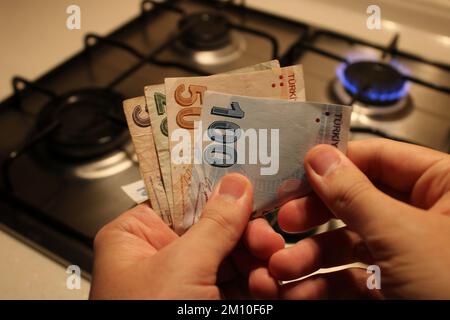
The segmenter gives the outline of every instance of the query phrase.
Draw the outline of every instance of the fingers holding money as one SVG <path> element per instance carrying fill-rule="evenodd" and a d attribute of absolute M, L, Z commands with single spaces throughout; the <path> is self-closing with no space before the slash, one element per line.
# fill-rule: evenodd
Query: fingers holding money
<path fill-rule="evenodd" d="M 273 299 L 278 297 L 279 286 L 277 281 L 270 273 L 268 269 L 268 260 L 274 253 L 284 248 L 284 240 L 280 234 L 276 233 L 265 219 L 260 218 L 250 221 L 247 227 L 242 240 L 251 258 L 246 260 L 247 263 L 242 264 L 242 255 L 238 259 L 234 259 L 236 266 L 248 276 L 248 283 L 249 291 L 253 297 L 261 299 Z"/>
<path fill-rule="evenodd" d="M 307 300 L 330 299 L 381 299 L 382 297 L 379 290 L 369 290 L 367 287 L 367 274 L 365 269 L 359 268 L 348 268 L 334 272 L 314 275 L 305 279 L 283 285 L 280 291 L 280 298 L 291 300 Z"/>
<path fill-rule="evenodd" d="M 319 234 L 313 237 L 302 240 L 295 245 L 277 252 L 270 258 L 269 265 L 270 273 L 276 278 L 280 280 L 291 280 L 306 276 L 322 268 L 326 268 L 338 266 L 356 262 L 360 262 L 369 263 L 372 259 L 368 250 L 361 238 L 355 233 L 345 228 L 341 228 L 325 233 Z"/>
<path fill-rule="evenodd" d="M 217 281 L 225 298 L 235 299 L 248 298 L 252 297 L 262 299 L 273 299 L 278 297 L 280 287 L 277 280 L 270 275 L 267 266 L 267 262 L 260 261 L 250 254 L 243 246 L 234 250 L 231 254 L 229 258 L 224 261 L 219 270 Z"/>
<path fill-rule="evenodd" d="M 265 299 L 270 299 L 277 298 L 279 289 L 278 282 L 269 272 L 267 263 L 270 257 L 276 252 L 284 248 L 284 239 L 272 229 L 266 220 L 260 218 L 249 222 L 249 223 L 240 243 L 233 251 L 228 259 L 223 262 L 219 270 L 218 281 L 222 285 L 234 280 L 237 276 L 246 279 L 247 287 L 243 289 L 256 298 Z M 226 297 L 236 297 L 235 293 L 228 291 Z"/>
<path fill-rule="evenodd" d="M 240 242 L 233 251 L 230 256 L 231 259 L 226 259 L 219 269 L 224 276 L 220 279 L 225 279 L 230 278 L 231 270 L 238 272 L 241 276 L 248 276 L 253 269 L 258 268 L 257 262 L 267 262 L 274 253 L 284 248 L 285 243 L 283 237 L 279 234 L 275 232 L 265 219 L 259 218 L 249 222 Z"/>
<path fill-rule="evenodd" d="M 283 205 L 280 209 L 278 215 L 278 224 L 285 232 L 296 233 L 303 232 L 327 222 L 327 221 L 335 216 L 332 213 L 316 194 L 311 194 L 302 198 L 292 200 Z"/>
<path fill-rule="evenodd" d="M 259 218 L 249 222 L 242 238 L 242 246 L 234 250 L 232 254 L 232 260 L 236 270 L 242 277 L 248 277 L 248 288 L 249 292 L 253 297 L 261 299 L 272 299 L 277 298 L 279 289 L 278 281 L 269 273 L 268 266 L 268 260 L 274 253 L 284 248 L 284 241 L 282 237 L 274 231 L 265 219 Z"/>
<path fill-rule="evenodd" d="M 244 176 L 237 174 L 230 174 L 221 179 L 218 185 L 213 192 L 210 199 L 204 209 L 200 220 L 183 235 L 184 240 L 183 244 L 189 247 L 192 254 L 197 254 L 202 257 L 202 263 L 208 264 L 212 267 L 217 268 L 224 259 L 230 254 L 241 238 L 249 220 L 252 209 L 252 187 L 250 181 Z"/>
<path fill-rule="evenodd" d="M 270 274 L 269 270 L 265 264 L 260 262 L 253 266 L 253 268 L 249 275 L 248 285 L 250 294 L 254 297 L 258 299 L 274 299 L 278 298 L 280 286 L 277 280 Z"/>
<path fill-rule="evenodd" d="M 243 237 L 244 244 L 252 255 L 259 259 L 264 261 L 269 259 L 274 253 L 283 248 L 285 244 L 283 238 L 280 234 L 276 233 L 266 220 L 262 218 L 258 218 L 250 222 L 249 223 Z"/>

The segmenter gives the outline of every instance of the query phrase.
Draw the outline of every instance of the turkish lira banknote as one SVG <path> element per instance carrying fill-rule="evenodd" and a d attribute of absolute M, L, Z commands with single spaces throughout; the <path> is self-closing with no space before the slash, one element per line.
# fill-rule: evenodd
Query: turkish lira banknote
<path fill-rule="evenodd" d="M 236 172 L 247 176 L 253 185 L 254 193 L 254 216 L 262 215 L 275 209 L 290 199 L 306 195 L 310 190 L 304 171 L 303 160 L 309 149 L 318 144 L 330 144 L 342 151 L 346 151 L 352 108 L 347 106 L 275 99 L 267 99 L 228 94 L 207 90 L 203 95 L 201 122 L 197 126 L 201 125 L 205 139 L 199 140 L 195 146 L 195 154 L 202 158 L 195 161 L 192 175 L 194 178 L 189 190 L 189 198 L 195 209 L 193 216 L 198 217 L 213 188 L 224 174 Z"/>
<path fill-rule="evenodd" d="M 234 74 L 229 74 L 201 77 L 165 78 L 165 85 L 169 142 L 169 147 L 171 154 L 171 172 L 173 199 L 173 210 L 172 214 L 175 230 L 181 233 L 192 225 L 199 216 L 195 216 L 196 206 L 189 194 L 190 188 L 200 188 L 200 186 L 191 186 L 192 178 L 192 162 L 186 160 L 182 163 L 174 161 L 174 157 L 189 158 L 194 159 L 194 138 L 192 133 L 191 140 L 187 142 L 191 154 L 181 154 L 173 148 L 178 145 L 176 140 L 179 136 L 179 129 L 194 130 L 195 122 L 200 120 L 204 99 L 204 95 L 207 90 L 212 90 L 232 94 L 300 101 L 305 101 L 305 90 L 303 78 L 303 70 L 301 64 L 288 67 Z"/>
<path fill-rule="evenodd" d="M 154 141 L 150 128 L 151 124 L 146 105 L 145 97 L 142 96 L 134 98 L 128 99 L 123 102 L 123 106 L 125 115 L 135 151 L 138 159 L 140 172 L 147 190 L 147 193 L 153 209 L 163 220 L 168 225 L 172 227 L 173 223 L 168 204 L 161 201 L 157 194 L 165 193 L 158 164 L 158 158 Z"/>
<path fill-rule="evenodd" d="M 124 110 L 139 162 L 141 174 L 153 209 L 172 228 L 180 235 L 197 221 L 212 190 L 222 176 L 230 172 L 238 172 L 247 176 L 254 186 L 254 217 L 274 210 L 287 200 L 304 195 L 310 191 L 303 169 L 303 157 L 312 146 L 321 143 L 331 144 L 345 152 L 351 111 L 351 107 L 305 102 L 305 89 L 301 65 L 280 68 L 278 60 L 268 62 L 218 75 L 203 77 L 166 78 L 164 84 L 145 86 L 145 97 L 138 97 L 124 101 Z M 188 139 L 180 139 L 184 133 L 188 133 Z M 184 162 L 179 159 L 190 159 Z"/>
<path fill-rule="evenodd" d="M 173 198 L 171 172 L 170 155 L 166 109 L 165 84 L 159 84 L 157 85 L 150 85 L 145 87 L 146 110 L 151 124 L 148 128 L 147 139 L 153 138 L 158 161 L 153 164 L 155 170 L 159 168 L 164 189 L 159 188 L 155 191 L 147 190 L 148 193 L 154 192 L 158 203 L 168 204 L 169 210 L 173 214 Z M 280 67 L 278 60 L 273 60 L 235 70 L 227 72 L 230 74 L 235 73 L 242 73 L 263 70 L 278 68 Z"/>

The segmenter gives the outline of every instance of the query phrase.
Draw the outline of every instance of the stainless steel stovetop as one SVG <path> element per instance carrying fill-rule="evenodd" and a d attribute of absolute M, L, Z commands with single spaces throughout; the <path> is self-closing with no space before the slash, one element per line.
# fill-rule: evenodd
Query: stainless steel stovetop
<path fill-rule="evenodd" d="M 90 34 L 86 35 L 85 50 L 34 82 L 18 77 L 13 80 L 15 94 L 0 104 L 0 162 L 2 169 L 0 208 L 2 223 L 60 257 L 89 271 L 92 259 L 91 245 L 96 232 L 106 223 L 134 205 L 120 187 L 140 179 L 138 168 L 124 121 L 120 100 L 141 95 L 145 85 L 162 83 L 165 77 L 214 74 L 276 58 L 284 65 L 302 63 L 304 68 L 307 100 L 312 101 L 354 104 L 355 111 L 352 121 L 353 139 L 371 136 L 381 136 L 420 144 L 448 152 L 450 140 L 450 116 L 447 110 L 450 106 L 450 67 L 400 52 L 396 48 L 396 39 L 382 47 L 299 23 L 219 1 L 167 1 L 161 4 L 151 1 L 142 1 L 142 14 L 106 37 Z M 383 62 L 394 67 L 401 76 L 395 85 L 380 88 L 390 93 L 372 105 L 365 96 L 366 86 L 356 93 L 337 80 L 336 70 L 344 68 L 359 60 Z M 394 94 L 400 96 L 394 101 L 385 101 Z M 393 70 L 385 70 L 381 77 L 388 76 Z M 349 72 L 349 83 L 355 80 Z"/>
<path fill-rule="evenodd" d="M 403 105 L 395 111 L 396 105 L 385 107 L 380 108 L 385 110 L 371 112 L 371 108 L 365 108 L 357 101 L 353 104 L 354 110 L 352 117 L 353 139 L 381 136 L 385 135 L 393 138 L 423 145 L 446 152 L 450 151 L 450 114 L 448 110 L 450 103 L 450 93 L 436 90 L 413 82 L 408 82 L 409 90 L 404 99 Z M 426 81 L 433 85 L 444 87 L 450 85 L 450 74 L 449 69 L 441 68 L 402 57 L 388 54 L 383 60 L 383 51 L 359 44 L 351 44 L 344 40 L 324 34 L 319 36 L 314 41 L 314 46 L 347 58 L 356 60 L 363 59 L 387 61 L 392 63 L 405 73 Z M 293 61 L 297 63 L 302 63 L 304 68 L 307 99 L 313 101 L 327 101 L 340 103 L 344 102 L 335 97 L 335 89 L 336 71 L 340 63 L 313 52 L 306 52 L 302 57 Z M 394 112 L 390 112 L 390 108 L 394 109 Z"/>

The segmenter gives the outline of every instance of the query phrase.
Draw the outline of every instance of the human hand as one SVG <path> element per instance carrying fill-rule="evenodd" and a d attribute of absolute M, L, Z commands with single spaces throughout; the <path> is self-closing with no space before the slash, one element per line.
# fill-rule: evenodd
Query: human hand
<path fill-rule="evenodd" d="M 416 298 L 421 299 L 450 298 L 450 164 L 450 155 L 421 147 L 382 139 L 374 139 L 350 142 L 347 157 L 333 147 L 324 145 L 313 148 L 305 157 L 305 170 L 315 193 L 303 198 L 290 201 L 280 209 L 278 219 L 280 227 L 289 232 L 302 232 L 336 217 L 343 220 L 348 227 L 338 229 L 303 240 L 292 247 L 281 250 L 270 257 L 269 270 L 274 277 L 281 280 L 291 280 L 303 277 L 321 268 L 326 268 L 356 262 L 379 265 L 381 272 L 381 290 L 368 290 L 366 283 L 368 275 L 365 269 L 352 268 L 325 274 L 319 274 L 283 285 L 280 289 L 279 297 L 289 299 L 362 298 Z"/>
<path fill-rule="evenodd" d="M 265 220 L 259 219 L 248 222 L 252 209 L 252 190 L 250 182 L 243 176 L 232 174 L 223 178 L 205 207 L 200 220 L 181 237 L 177 235 L 147 206 L 141 205 L 123 214 L 100 230 L 95 239 L 94 246 L 95 256 L 92 285 L 90 298 L 97 299 L 191 299 L 248 298 L 252 296 L 263 298 L 274 298 L 278 292 L 277 283 L 268 273 L 267 262 L 272 254 L 284 247 L 284 239 L 273 231 Z"/>

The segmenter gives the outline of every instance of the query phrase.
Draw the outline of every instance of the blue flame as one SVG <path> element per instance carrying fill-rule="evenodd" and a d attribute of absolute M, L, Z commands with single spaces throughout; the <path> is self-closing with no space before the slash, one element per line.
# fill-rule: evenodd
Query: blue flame
<path fill-rule="evenodd" d="M 347 90 L 353 95 L 359 94 L 366 99 L 370 101 L 378 102 L 382 102 L 395 101 L 407 95 L 409 91 L 409 85 L 406 81 L 403 85 L 399 90 L 391 91 L 385 91 L 381 92 L 376 89 L 370 88 L 362 92 L 359 92 L 361 88 L 358 87 L 358 84 L 353 83 L 346 77 L 345 72 L 347 65 L 346 63 L 342 63 L 337 67 L 336 72 L 337 77 L 344 87 Z M 396 64 L 392 66 L 397 67 Z"/>

